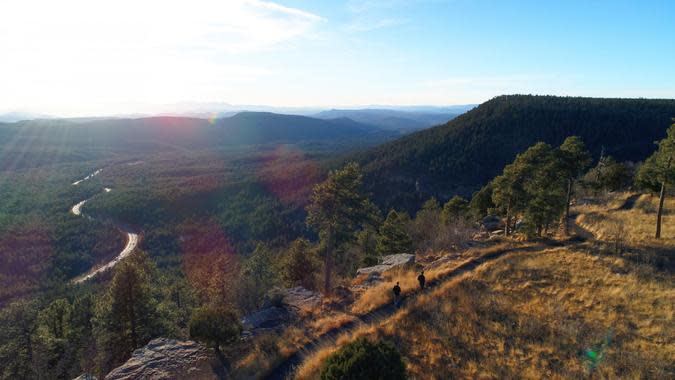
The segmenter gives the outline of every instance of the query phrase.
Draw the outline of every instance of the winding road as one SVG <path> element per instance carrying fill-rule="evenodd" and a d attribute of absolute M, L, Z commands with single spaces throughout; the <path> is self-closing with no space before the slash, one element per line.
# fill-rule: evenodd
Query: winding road
<path fill-rule="evenodd" d="M 115 227 L 123 232 L 127 235 L 127 240 L 125 246 L 121 252 L 110 261 L 101 266 L 95 267 L 86 273 L 73 279 L 72 282 L 77 284 L 85 282 L 106 271 L 112 268 L 122 260 L 133 252 L 138 244 L 139 240 L 139 235 L 123 225 L 116 224 Z M 89 199 L 86 199 L 74 205 L 71 209 L 71 213 L 77 216 L 85 216 L 82 212 L 82 208 Z M 72 185 L 76 186 L 85 181 L 99 174 L 103 169 L 99 169 L 80 180 L 73 182 Z M 107 193 L 113 190 L 109 188 L 104 188 L 103 192 Z"/>

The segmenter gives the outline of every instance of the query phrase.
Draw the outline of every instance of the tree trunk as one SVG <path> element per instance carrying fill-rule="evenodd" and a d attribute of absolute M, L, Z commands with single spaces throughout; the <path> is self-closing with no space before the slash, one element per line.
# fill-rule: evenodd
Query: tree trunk
<path fill-rule="evenodd" d="M 510 220 L 510 201 L 507 207 L 506 214 L 505 228 L 504 226 L 504 228 L 505 236 L 509 236 Z"/>
<path fill-rule="evenodd" d="M 564 236 L 569 236 L 569 222 L 570 208 L 571 198 L 573 187 L 573 179 L 569 177 L 568 182 L 567 197 L 565 214 L 564 217 L 563 230 Z"/>
<path fill-rule="evenodd" d="M 656 239 L 660 239 L 661 235 L 661 229 L 662 215 L 664 202 L 666 194 L 665 195 L 666 187 L 665 180 L 662 184 L 660 192 L 659 205 L 657 215 L 656 232 L 655 237 Z"/>
<path fill-rule="evenodd" d="M 333 234 L 331 230 L 327 238 L 325 260 L 325 265 L 324 288 L 324 295 L 330 295 L 331 291 L 331 285 L 332 265 L 333 245 L 332 247 Z"/>

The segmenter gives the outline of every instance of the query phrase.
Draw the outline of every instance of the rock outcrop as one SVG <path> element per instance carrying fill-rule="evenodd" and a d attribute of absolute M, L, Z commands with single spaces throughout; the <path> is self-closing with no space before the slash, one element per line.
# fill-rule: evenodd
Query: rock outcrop
<path fill-rule="evenodd" d="M 131 358 L 127 362 L 111 371 L 104 380 L 125 380 L 138 379 L 167 380 L 190 379 L 205 380 L 218 379 L 223 371 L 219 361 L 215 356 L 212 351 L 200 344 L 192 341 L 181 341 L 164 338 L 158 338 L 151 341 L 145 346 L 134 351 Z"/>
<path fill-rule="evenodd" d="M 269 292 L 266 302 L 263 305 L 262 309 L 246 316 L 242 319 L 242 323 L 247 331 L 251 332 L 261 329 L 274 329 L 288 322 L 297 316 L 298 313 L 308 312 L 321 305 L 321 294 L 304 288 L 305 287 L 297 287 L 285 289 L 276 288 Z"/>
<path fill-rule="evenodd" d="M 263 328 L 268 329 L 277 327 L 291 319 L 291 314 L 287 308 L 279 306 L 273 306 L 265 308 L 246 316 L 242 319 L 242 324 L 246 329 L 251 330 L 259 329 Z"/>
<path fill-rule="evenodd" d="M 415 255 L 409 254 L 397 254 L 391 255 L 383 256 L 382 263 L 374 266 L 369 267 L 361 268 L 357 270 L 357 275 L 369 275 L 372 273 L 377 273 L 379 274 L 397 267 L 400 267 L 414 264 L 415 260 Z"/>
<path fill-rule="evenodd" d="M 294 288 L 284 289 L 282 304 L 301 310 L 308 310 L 316 307 L 321 304 L 321 294 L 304 288 L 304 287 L 299 286 Z"/>

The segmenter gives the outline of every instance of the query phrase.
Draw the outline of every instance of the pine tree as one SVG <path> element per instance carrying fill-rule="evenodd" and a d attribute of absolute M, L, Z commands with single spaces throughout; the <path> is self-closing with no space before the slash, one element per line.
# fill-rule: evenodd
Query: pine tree
<path fill-rule="evenodd" d="M 479 190 L 473 193 L 470 203 L 470 208 L 473 214 L 476 218 L 480 219 L 488 215 L 491 209 L 495 208 L 492 198 L 493 188 L 493 184 L 494 183 L 490 182 Z"/>
<path fill-rule="evenodd" d="M 156 309 L 157 302 L 153 295 L 151 277 L 154 273 L 155 268 L 146 253 L 139 251 L 120 262 L 114 269 L 114 275 L 107 292 L 97 305 L 96 318 L 99 353 L 99 367 L 105 371 L 110 369 L 127 358 L 133 350 L 145 344 L 152 338 L 161 332 Z"/>
<path fill-rule="evenodd" d="M 560 217 L 564 209 L 565 196 L 564 192 L 565 187 L 564 182 L 566 178 L 563 176 L 561 162 L 550 145 L 540 142 L 531 147 L 523 153 L 518 155 L 512 164 L 507 165 L 504 169 L 503 174 L 494 179 L 493 202 L 506 215 L 505 230 L 506 235 L 510 234 L 512 218 L 519 214 L 525 216 L 526 220 L 532 228 L 536 229 L 537 235 L 541 235 L 555 219 Z"/>
<path fill-rule="evenodd" d="M 410 253 L 412 249 L 412 241 L 405 228 L 405 222 L 406 218 L 394 210 L 391 210 L 379 230 L 376 249 L 380 255 L 387 255 L 405 253 Z"/>
<path fill-rule="evenodd" d="M 189 332 L 191 339 L 197 340 L 211 346 L 214 350 L 220 359 L 220 345 L 234 343 L 239 339 L 242 329 L 237 317 L 232 311 L 228 309 L 209 306 L 204 306 L 194 311 L 189 323 Z"/>
<path fill-rule="evenodd" d="M 333 266 L 333 258 L 336 249 L 346 242 L 353 240 L 355 232 L 360 229 L 362 225 L 368 223 L 376 218 L 377 210 L 370 200 L 363 194 L 361 189 L 363 180 L 360 168 L 356 163 L 350 163 L 340 170 L 332 171 L 325 181 L 315 186 L 307 209 L 308 213 L 307 224 L 319 233 L 320 238 L 325 249 L 324 262 L 324 292 L 329 295 L 331 291 L 331 281 Z"/>
<path fill-rule="evenodd" d="M 441 215 L 441 219 L 444 224 L 450 224 L 451 222 L 466 216 L 469 209 L 469 202 L 465 199 L 460 196 L 456 195 L 443 205 L 443 209 Z"/>
<path fill-rule="evenodd" d="M 567 190 L 565 211 L 563 225 L 565 235 L 569 235 L 569 214 L 571 199 L 574 189 L 574 185 L 576 181 L 590 165 L 592 161 L 590 154 L 586 149 L 584 144 L 580 137 L 576 136 L 570 136 L 561 145 L 558 150 L 561 163 L 561 168 L 567 180 Z"/>
<path fill-rule="evenodd" d="M 642 187 L 659 188 L 659 204 L 657 214 L 655 238 L 660 240 L 661 234 L 661 229 L 662 217 L 667 188 L 668 185 L 675 183 L 675 124 L 668 129 L 666 138 L 658 142 L 658 149 L 645 162 L 642 166 L 637 176 L 637 182 L 644 186 Z"/>
<path fill-rule="evenodd" d="M 307 289 L 315 289 L 315 272 L 319 269 L 310 247 L 310 243 L 305 239 L 300 238 L 292 242 L 285 256 L 282 267 L 282 277 L 286 285 L 291 287 L 299 285 Z"/>

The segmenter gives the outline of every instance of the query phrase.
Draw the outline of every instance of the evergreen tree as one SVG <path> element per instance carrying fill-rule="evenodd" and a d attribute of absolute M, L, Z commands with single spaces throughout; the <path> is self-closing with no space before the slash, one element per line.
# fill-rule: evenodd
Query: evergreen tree
<path fill-rule="evenodd" d="M 393 210 L 391 210 L 379 230 L 379 233 L 377 237 L 377 252 L 381 255 L 386 255 L 404 253 L 410 253 L 412 249 L 412 241 L 405 228 L 406 217 Z"/>
<path fill-rule="evenodd" d="M 220 346 L 226 344 L 230 344 L 235 342 L 239 339 L 242 329 L 237 317 L 232 311 L 228 309 L 209 306 L 205 306 L 195 310 L 189 322 L 189 331 L 191 339 L 199 341 L 211 346 L 220 358 Z"/>
<path fill-rule="evenodd" d="M 432 197 L 423 203 L 420 212 L 437 212 L 441 210 L 440 204 L 436 198 Z M 416 217 L 418 216 L 417 214 Z"/>
<path fill-rule="evenodd" d="M 569 214 L 571 199 L 575 182 L 591 164 L 592 160 L 590 154 L 586 149 L 584 144 L 580 137 L 576 136 L 569 136 L 561 145 L 558 150 L 561 163 L 561 169 L 567 180 L 567 190 L 565 211 L 563 224 L 565 236 L 569 234 Z"/>
<path fill-rule="evenodd" d="M 495 208 L 492 198 L 493 188 L 493 184 L 494 183 L 490 182 L 474 193 L 473 192 L 471 201 L 469 206 L 473 214 L 477 219 L 481 219 L 488 215 L 489 210 Z"/>
<path fill-rule="evenodd" d="M 40 353 L 39 354 L 35 364 L 37 371 L 46 377 L 57 378 L 64 378 L 68 377 L 68 370 L 71 365 L 77 350 L 77 343 L 72 339 L 75 331 L 72 320 L 73 314 L 73 307 L 67 299 L 56 299 L 38 313 L 35 337 L 35 351 Z"/>
<path fill-rule="evenodd" d="M 367 266 L 371 266 L 376 265 L 379 261 L 379 256 L 377 252 L 377 239 L 376 241 L 377 234 L 375 230 L 370 226 L 366 226 L 364 229 L 358 232 L 356 240 L 356 245 L 360 252 L 363 258 L 363 264 Z"/>
<path fill-rule="evenodd" d="M 447 225 L 456 220 L 465 217 L 469 209 L 469 202 L 460 196 L 456 195 L 443 205 L 443 209 L 441 215 L 441 219 L 443 223 Z"/>
<path fill-rule="evenodd" d="M 658 142 L 658 149 L 645 162 L 640 169 L 637 176 L 637 182 L 643 186 L 654 189 L 659 187 L 659 204 L 657 214 L 655 238 L 660 240 L 661 234 L 661 224 L 664 204 L 668 185 L 675 183 L 675 124 L 668 129 L 666 138 Z"/>
<path fill-rule="evenodd" d="M 96 320 L 99 351 L 99 368 L 104 372 L 109 370 L 126 359 L 133 350 L 145 344 L 152 338 L 161 332 L 156 310 L 157 302 L 153 296 L 151 277 L 156 269 L 146 253 L 138 251 L 121 261 L 114 269 L 114 275 L 107 292 L 97 305 Z"/>
<path fill-rule="evenodd" d="M 507 236 L 510 232 L 513 217 L 519 214 L 524 215 L 530 226 L 534 228 L 539 236 L 557 218 L 563 213 L 565 198 L 565 188 L 561 162 L 550 145 L 539 142 L 523 153 L 518 155 L 512 164 L 507 165 L 504 169 L 503 174 L 494 179 L 493 201 L 499 210 L 506 215 L 505 232 Z"/>
<path fill-rule="evenodd" d="M 254 250 L 244 266 L 244 274 L 251 277 L 254 280 L 259 283 L 264 284 L 268 287 L 274 282 L 277 275 L 277 272 L 273 266 L 273 262 L 272 253 L 269 247 L 265 243 L 258 242 L 256 245 Z"/>
<path fill-rule="evenodd" d="M 37 310 L 36 303 L 31 300 L 21 300 L 9 304 L 0 309 L 0 323 L 2 327 L 0 330 L 0 378 L 5 379 L 26 379 L 35 378 L 37 374 L 33 365 L 35 358 L 34 341 L 33 337 L 36 325 Z"/>
<path fill-rule="evenodd" d="M 626 187 L 630 182 L 630 174 L 628 168 L 624 164 L 617 162 L 612 156 L 602 156 L 597 165 L 588 172 L 584 178 L 584 183 L 594 189 L 601 190 L 617 191 Z"/>
<path fill-rule="evenodd" d="M 282 267 L 282 277 L 286 285 L 291 287 L 299 285 L 309 289 L 315 289 L 315 284 L 314 277 L 318 267 L 309 243 L 306 239 L 299 238 L 292 242 L 285 256 Z"/>
<path fill-rule="evenodd" d="M 399 353 L 392 344 L 384 341 L 371 342 L 365 338 L 359 338 L 341 348 L 327 359 L 321 372 L 320 378 L 323 380 L 359 379 L 380 380 L 403 380 L 407 378 L 404 364 Z"/>
<path fill-rule="evenodd" d="M 364 224 L 368 223 L 376 218 L 377 210 L 370 200 L 362 193 L 362 184 L 363 180 L 360 168 L 356 163 L 350 163 L 341 169 L 330 172 L 328 178 L 323 182 L 315 186 L 307 209 L 308 213 L 307 224 L 318 232 L 325 250 L 324 261 L 324 292 L 328 295 L 331 291 L 331 281 L 333 266 L 333 258 L 335 251 L 344 243 L 353 239 L 355 233 Z"/>

